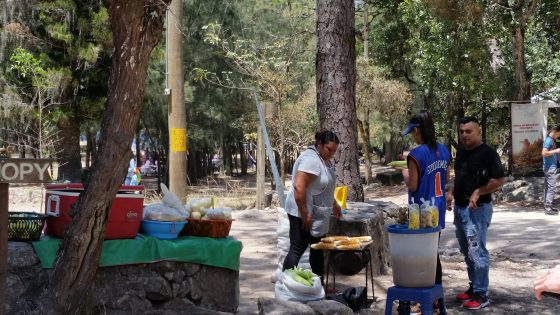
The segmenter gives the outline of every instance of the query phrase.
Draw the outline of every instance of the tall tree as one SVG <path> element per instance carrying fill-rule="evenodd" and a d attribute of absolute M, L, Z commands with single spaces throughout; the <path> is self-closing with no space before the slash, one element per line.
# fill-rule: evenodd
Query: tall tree
<path fill-rule="evenodd" d="M 358 97 L 356 97 L 356 101 L 357 113 L 361 107 L 363 115 L 361 120 L 359 115 L 357 118 L 358 130 L 361 137 L 363 146 L 362 151 L 364 155 L 365 165 L 365 178 L 366 184 L 370 184 L 372 181 L 372 170 L 370 138 L 370 107 L 362 107 Z M 369 37 L 369 12 L 368 1 L 363 1 L 363 24 L 361 38 L 363 42 L 363 56 L 364 62 L 367 66 L 369 53 L 368 49 Z M 358 96 L 358 91 L 356 93 Z"/>
<path fill-rule="evenodd" d="M 508 1 L 507 4 L 512 13 L 513 19 L 512 23 L 513 27 L 512 32 L 513 56 L 515 67 L 515 80 L 516 86 L 515 101 L 529 101 L 531 96 L 530 81 L 527 70 L 525 58 L 525 34 L 528 21 L 532 16 L 540 2 L 540 0 L 532 0 L 528 1 L 524 0 L 518 0 L 514 2 Z"/>
<path fill-rule="evenodd" d="M 286 175 L 286 166 L 291 144 L 297 139 L 291 138 L 294 134 L 287 123 L 291 118 L 291 107 L 297 102 L 300 95 L 304 94 L 309 82 L 310 67 L 312 56 L 310 45 L 311 40 L 309 32 L 305 32 L 312 10 L 305 1 L 295 3 L 291 6 L 281 2 L 264 3 L 260 1 L 249 0 L 249 5 L 245 5 L 240 9 L 241 21 L 243 25 L 242 31 L 236 30 L 226 25 L 211 23 L 204 27 L 207 31 L 205 35 L 206 41 L 219 46 L 224 51 L 228 61 L 234 66 L 234 70 L 240 74 L 242 79 L 247 80 L 250 85 L 258 87 L 264 103 L 273 105 L 273 122 L 266 123 L 276 125 L 269 130 L 270 141 L 275 151 L 279 153 L 280 173 L 283 182 Z M 253 16 L 259 16 L 258 22 L 254 20 Z M 235 83 L 244 86 L 244 83 Z"/>
<path fill-rule="evenodd" d="M 98 266 L 108 214 L 109 207 L 121 184 L 127 170 L 128 162 L 131 158 L 130 147 L 140 115 L 150 52 L 161 38 L 166 7 L 170 0 L 147 0 L 139 1 L 117 0 L 105 0 L 105 5 L 108 9 L 115 50 L 113 54 L 106 111 L 102 123 L 98 157 L 93 164 L 91 176 L 77 203 L 72 222 L 66 232 L 59 249 L 58 256 L 49 286 L 44 291 L 39 312 L 45 314 L 77 314 L 85 312 L 84 297 L 90 288 Z"/>
<path fill-rule="evenodd" d="M 66 69 L 69 74 L 70 78 L 61 95 L 61 99 L 54 115 L 60 141 L 56 142 L 57 157 L 59 164 L 58 176 L 61 180 L 79 181 L 82 166 L 79 140 L 81 123 L 92 114 L 90 109 L 80 102 L 86 98 L 92 100 L 99 96 L 99 92 L 106 93 L 106 87 L 98 81 L 106 82 L 108 50 L 111 44 L 108 28 L 108 16 L 100 1 L 82 0 L 58 0 L 56 1 L 40 1 L 36 8 L 38 15 L 38 23 L 31 23 L 34 34 L 50 44 L 49 48 L 44 50 L 52 62 Z M 101 115 L 98 111 L 94 118 L 100 119 Z M 91 85 L 101 89 L 91 90 Z"/>
<path fill-rule="evenodd" d="M 321 129 L 329 129 L 335 132 L 341 140 L 335 159 L 337 182 L 349 187 L 348 199 L 355 201 L 363 201 L 364 196 L 358 164 L 357 131 L 357 121 L 355 99 L 356 74 L 355 63 L 356 58 L 354 25 L 355 19 L 354 0 L 317 0 L 317 45 L 316 68 L 317 104 Z"/>

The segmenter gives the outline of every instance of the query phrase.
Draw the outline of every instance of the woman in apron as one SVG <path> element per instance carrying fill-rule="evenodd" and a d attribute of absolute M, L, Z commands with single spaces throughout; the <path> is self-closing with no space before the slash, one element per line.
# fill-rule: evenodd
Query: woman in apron
<path fill-rule="evenodd" d="M 306 149 L 295 162 L 292 173 L 292 186 L 287 195 L 285 207 L 290 223 L 290 247 L 283 264 L 283 270 L 290 269 L 296 266 L 304 252 L 310 244 L 318 243 L 323 236 L 328 232 L 329 220 L 331 213 L 338 219 L 341 215 L 341 209 L 334 199 L 334 193 L 336 182 L 334 168 L 334 164 L 331 160 L 336 152 L 339 142 L 337 135 L 331 131 L 322 131 L 315 134 L 315 144 Z M 309 258 L 312 271 L 323 279 L 324 259 L 322 250 L 311 249 Z"/>

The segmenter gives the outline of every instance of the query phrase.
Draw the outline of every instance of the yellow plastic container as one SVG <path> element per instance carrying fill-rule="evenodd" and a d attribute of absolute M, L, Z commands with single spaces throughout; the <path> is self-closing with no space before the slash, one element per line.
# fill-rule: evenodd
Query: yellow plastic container
<path fill-rule="evenodd" d="M 342 209 L 346 209 L 347 188 L 346 186 L 345 186 L 340 186 L 335 188 L 334 196 L 336 201 L 341 208 Z"/>

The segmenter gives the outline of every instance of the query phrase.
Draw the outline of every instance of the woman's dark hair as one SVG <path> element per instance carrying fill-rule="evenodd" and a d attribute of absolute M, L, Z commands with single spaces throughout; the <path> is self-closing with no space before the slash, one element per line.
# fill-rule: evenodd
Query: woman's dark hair
<path fill-rule="evenodd" d="M 316 144 L 321 144 L 323 145 L 329 142 L 335 142 L 336 144 L 340 144 L 339 139 L 337 135 L 333 132 L 329 130 L 321 130 L 323 131 L 319 131 L 315 134 L 315 138 Z"/>
<path fill-rule="evenodd" d="M 437 143 L 435 135 L 435 129 L 433 121 L 431 116 L 428 111 L 423 110 L 415 115 L 410 119 L 410 123 L 417 124 L 419 125 L 418 129 L 419 128 L 422 139 L 423 142 L 433 149 L 437 148 Z"/>

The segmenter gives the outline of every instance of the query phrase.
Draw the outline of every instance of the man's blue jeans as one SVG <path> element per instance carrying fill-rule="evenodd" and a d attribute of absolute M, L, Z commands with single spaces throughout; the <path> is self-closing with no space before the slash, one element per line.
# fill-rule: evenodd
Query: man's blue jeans
<path fill-rule="evenodd" d="M 547 208 L 553 207 L 552 206 L 556 191 L 557 175 L 557 167 L 550 167 L 543 170 L 545 175 L 544 190 L 544 207 Z"/>
<path fill-rule="evenodd" d="M 489 284 L 489 275 L 490 259 L 486 244 L 487 230 L 491 222 L 493 211 L 492 203 L 485 204 L 480 204 L 477 209 L 471 209 L 467 207 L 455 206 L 454 211 L 454 223 L 456 227 L 456 234 L 459 244 L 461 253 L 464 255 L 469 279 L 474 292 L 486 297 Z"/>

